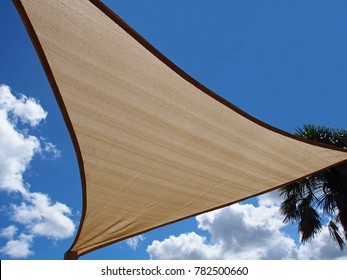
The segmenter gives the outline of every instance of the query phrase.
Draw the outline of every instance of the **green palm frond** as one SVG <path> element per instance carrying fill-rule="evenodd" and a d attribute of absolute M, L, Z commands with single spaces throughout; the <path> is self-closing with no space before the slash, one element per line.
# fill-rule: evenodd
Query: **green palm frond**
<path fill-rule="evenodd" d="M 328 226 L 331 238 L 336 241 L 341 249 L 345 248 L 345 242 L 347 239 L 347 162 L 340 165 L 307 177 L 294 183 L 287 185 L 281 189 L 281 195 L 284 199 L 280 207 L 280 211 L 284 216 L 283 222 L 297 222 L 302 242 L 305 242 L 313 238 L 322 231 L 322 219 L 318 213 L 321 211 L 328 216 L 333 217 Z M 333 129 L 329 127 L 310 125 L 305 125 L 301 128 L 297 128 L 295 134 L 303 138 L 335 146 L 341 148 L 347 149 L 347 130 L 339 129 Z M 344 234 L 339 231 L 339 225 L 343 228 Z"/>
<path fill-rule="evenodd" d="M 336 224 L 331 220 L 328 225 L 328 227 L 331 238 L 337 242 L 341 250 L 343 250 L 345 247 L 345 242 L 342 237 L 340 232 Z"/>
<path fill-rule="evenodd" d="M 299 231 L 302 236 L 300 241 L 305 242 L 315 237 L 316 233 L 317 235 L 321 230 L 322 226 L 320 217 L 316 210 L 312 207 L 312 197 L 309 196 L 304 199 L 301 202 L 298 206 L 299 211 L 300 215 L 300 220 L 298 226 Z"/>
<path fill-rule="evenodd" d="M 332 145 L 343 148 L 347 148 L 347 130 L 341 129 L 336 129 L 323 126 L 317 126 L 310 124 L 306 125 L 305 125 L 301 128 L 297 128 L 295 132 L 296 135 L 304 138 L 307 139 L 319 142 Z"/>

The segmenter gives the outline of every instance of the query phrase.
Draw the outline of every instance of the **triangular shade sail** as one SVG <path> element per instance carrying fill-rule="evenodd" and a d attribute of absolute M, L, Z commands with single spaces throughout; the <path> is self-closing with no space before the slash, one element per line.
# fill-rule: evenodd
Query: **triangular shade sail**
<path fill-rule="evenodd" d="M 234 203 L 241 200 L 276 188 L 346 160 L 347 152 L 303 141 L 254 119 L 200 84 L 168 60 L 99 1 L 77 0 L 14 0 L 41 60 L 73 140 L 79 162 L 83 192 L 83 213 L 78 233 L 65 257 L 76 258 L 93 250 L 138 234 L 191 216 Z"/>

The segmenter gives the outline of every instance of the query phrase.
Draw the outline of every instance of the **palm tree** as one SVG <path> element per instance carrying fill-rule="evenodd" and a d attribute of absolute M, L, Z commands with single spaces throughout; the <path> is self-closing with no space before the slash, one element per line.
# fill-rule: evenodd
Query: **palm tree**
<path fill-rule="evenodd" d="M 305 178 L 286 186 L 281 189 L 281 194 L 284 198 L 280 208 L 281 213 L 285 216 L 284 222 L 298 222 L 298 230 L 301 235 L 301 240 L 303 243 L 312 239 L 321 232 L 322 226 L 322 214 L 326 214 L 329 218 L 328 228 L 331 236 L 338 244 L 342 251 L 345 247 L 345 243 L 347 240 L 347 162 Z M 327 128 L 322 126 L 304 125 L 303 128 L 298 128 L 295 134 L 304 138 L 346 149 L 347 147 L 347 130 Z M 341 234 L 340 227 L 343 231 Z"/>

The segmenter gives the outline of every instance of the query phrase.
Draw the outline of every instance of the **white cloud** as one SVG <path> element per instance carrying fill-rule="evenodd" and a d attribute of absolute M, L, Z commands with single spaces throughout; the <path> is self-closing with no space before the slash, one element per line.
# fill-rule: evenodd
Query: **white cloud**
<path fill-rule="evenodd" d="M 0 232 L 0 237 L 2 237 L 8 239 L 13 239 L 18 229 L 16 226 L 12 225 L 11 225 L 7 227 L 2 229 Z"/>
<path fill-rule="evenodd" d="M 347 251 L 341 251 L 335 241 L 333 241 L 330 237 L 329 231 L 327 226 L 322 227 L 322 233 L 315 238 L 311 241 L 304 244 L 298 249 L 298 258 L 301 259 L 312 259 L 310 258 L 326 260 L 337 259 L 347 259 Z"/>
<path fill-rule="evenodd" d="M 16 98 L 11 92 L 9 87 L 5 85 L 0 85 L 0 165 L 0 189 L 10 192 L 19 192 L 24 194 L 28 191 L 26 185 L 23 181 L 23 174 L 28 167 L 30 162 L 35 154 L 40 150 L 40 142 L 38 138 L 20 131 L 19 130 L 16 125 L 17 121 L 19 120 L 23 123 L 27 123 L 32 126 L 37 126 L 39 122 L 45 118 L 47 114 L 35 99 L 28 98 L 23 95 L 19 98 Z"/>
<path fill-rule="evenodd" d="M 198 228 L 205 232 L 209 239 L 205 236 L 199 235 L 194 232 L 186 233 L 177 236 L 172 236 L 162 241 L 155 240 L 147 247 L 147 251 L 151 259 L 269 259 L 332 259 L 343 258 L 347 256 L 347 252 L 341 252 L 335 244 L 330 239 L 326 225 L 323 229 L 323 234 L 311 242 L 303 244 L 296 244 L 294 238 L 288 235 L 285 230 L 286 225 L 282 223 L 283 217 L 279 213 L 279 205 L 278 192 L 259 196 L 258 199 L 258 206 L 240 203 L 221 209 L 197 216 L 196 219 Z"/>
<path fill-rule="evenodd" d="M 278 208 L 283 200 L 280 195 L 280 191 L 278 190 L 274 190 L 274 191 L 266 193 L 257 197 L 257 198 L 259 205 L 267 207 L 277 206 Z"/>
<path fill-rule="evenodd" d="M 147 251 L 150 255 L 151 259 L 187 259 L 185 260 L 194 259 L 220 259 L 222 248 L 221 244 L 207 244 L 206 237 L 198 235 L 194 231 L 189 233 L 184 233 L 178 236 L 172 236 L 162 241 L 153 241 L 151 245 L 148 246 Z"/>
<path fill-rule="evenodd" d="M 60 157 L 61 156 L 61 152 L 54 144 L 50 142 L 46 139 L 42 137 L 40 137 L 41 143 L 39 150 L 39 151 L 41 155 L 44 159 L 50 159 L 54 160 Z"/>
<path fill-rule="evenodd" d="M 0 109 L 0 151 L 1 149 L 0 158 L 0 189 L 10 192 L 20 192 L 24 194 L 27 192 L 26 187 L 23 181 L 23 175 L 34 155 L 39 149 L 40 145 L 39 140 L 33 136 L 25 136 L 17 131 L 10 123 L 7 118 L 6 112 Z"/>
<path fill-rule="evenodd" d="M 198 223 L 198 228 L 207 232 L 212 236 L 209 243 L 206 239 L 194 233 L 185 234 L 178 237 L 172 237 L 162 242 L 154 242 L 147 248 L 151 258 L 198 259 L 286 259 L 296 257 L 295 252 L 295 244 L 293 240 L 279 231 L 283 227 L 282 220 L 278 213 L 278 208 L 275 206 L 262 206 L 256 207 L 251 204 L 237 204 L 195 217 Z M 185 250 L 176 250 L 171 248 L 185 248 Z M 170 252 L 169 256 L 164 252 Z"/>
<path fill-rule="evenodd" d="M 63 239 L 73 235 L 75 228 L 74 224 L 67 215 L 71 215 L 71 210 L 64 204 L 57 202 L 53 204 L 46 194 L 38 193 L 30 193 L 27 202 L 22 202 L 20 206 L 12 205 L 13 213 L 12 218 L 13 220 L 26 226 L 31 233 L 38 236 L 42 236 L 55 239 Z"/>
<path fill-rule="evenodd" d="M 142 235 L 138 235 L 138 236 L 133 237 L 126 240 L 126 243 L 131 249 L 136 250 L 137 247 L 139 246 L 140 242 L 144 240 L 146 238 Z"/>
<path fill-rule="evenodd" d="M 53 203 L 47 194 L 39 193 L 30 191 L 28 182 L 25 181 L 23 175 L 30 166 L 30 162 L 37 153 L 44 159 L 48 158 L 53 160 L 60 157 L 60 152 L 55 145 L 43 137 L 37 137 L 30 134 L 30 130 L 37 126 L 46 118 L 47 114 L 37 100 L 21 95 L 18 97 L 12 94 L 10 88 L 5 85 L 0 85 L 0 190 L 5 191 L 13 197 L 12 194 L 21 194 L 17 198 L 22 200 L 19 205 L 11 204 L 12 213 L 10 213 L 10 219 L 15 222 L 24 226 L 24 232 L 19 234 L 19 238 L 15 239 L 15 235 L 20 229 L 13 225 L 1 230 L 0 236 L 9 239 L 5 246 L 0 249 L 0 252 L 14 258 L 23 258 L 28 256 L 33 253 L 30 249 L 35 237 L 40 236 L 56 240 L 66 238 L 72 236 L 75 230 L 75 225 L 69 217 L 72 214 L 70 208 L 66 205 L 59 202 Z"/>
<path fill-rule="evenodd" d="M 16 240 L 9 240 L 4 247 L 0 249 L 0 253 L 4 254 L 12 258 L 26 258 L 34 253 L 30 250 L 33 241 L 33 237 L 32 235 L 20 234 L 19 238 Z"/>
<path fill-rule="evenodd" d="M 6 85 L 0 85 L 0 109 L 6 111 L 12 121 L 20 121 L 23 123 L 27 123 L 33 126 L 37 126 L 42 120 L 46 118 L 47 114 L 41 106 L 38 101 L 33 98 L 29 98 L 22 94 L 18 99 L 11 93 L 11 89 Z"/>

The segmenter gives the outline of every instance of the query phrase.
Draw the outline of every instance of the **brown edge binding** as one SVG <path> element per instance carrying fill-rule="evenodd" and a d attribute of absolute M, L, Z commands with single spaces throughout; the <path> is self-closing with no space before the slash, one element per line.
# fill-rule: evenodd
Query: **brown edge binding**
<path fill-rule="evenodd" d="M 86 197 L 86 185 L 84 165 L 82 156 L 78 141 L 70 119 L 65 105 L 60 93 L 59 88 L 56 82 L 53 74 L 49 64 L 39 40 L 36 33 L 24 8 L 20 0 L 12 0 L 22 20 L 37 53 L 39 58 L 47 77 L 53 92 L 62 114 L 64 120 L 69 132 L 72 141 L 74 146 L 78 162 L 82 187 L 82 192 L 83 198 L 82 205 L 82 213 L 80 226 L 75 240 L 77 240 L 80 233 L 81 225 L 83 223 L 86 211 L 86 206 L 87 202 Z M 70 250 L 64 254 L 64 259 L 78 259 L 78 253 Z"/>
<path fill-rule="evenodd" d="M 74 146 L 80 170 L 83 198 L 82 215 L 78 231 L 74 241 L 70 248 L 64 255 L 64 259 L 76 259 L 85 254 L 112 244 L 155 229 L 189 218 L 211 211 L 237 203 L 246 199 L 266 193 L 292 183 L 306 177 L 346 162 L 345 160 L 301 177 L 294 180 L 248 197 L 209 209 L 151 228 L 136 233 L 120 239 L 103 244 L 79 254 L 75 251 L 71 251 L 78 239 L 82 228 L 86 212 L 86 181 L 83 160 L 77 138 L 67 111 L 56 82 L 40 42 L 20 0 L 12 0 L 14 3 L 20 15 L 30 37 L 45 71 L 56 99 L 60 108 Z M 172 62 L 161 53 L 109 8 L 99 0 L 88 0 L 96 7 L 118 25 L 146 49 L 176 73 L 188 82 L 206 94 L 227 107 L 253 122 L 267 129 L 298 141 L 328 149 L 335 150 L 342 152 L 347 152 L 347 150 L 321 143 L 299 137 L 272 126 L 250 115 L 215 93 L 193 78 Z"/>

